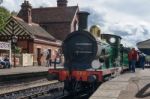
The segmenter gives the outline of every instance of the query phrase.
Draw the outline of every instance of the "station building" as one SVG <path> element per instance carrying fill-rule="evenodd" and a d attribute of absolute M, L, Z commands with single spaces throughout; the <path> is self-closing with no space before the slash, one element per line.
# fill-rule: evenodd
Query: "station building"
<path fill-rule="evenodd" d="M 18 18 L 19 17 L 28 23 L 32 22 L 31 21 L 36 23 L 40 25 L 43 28 L 49 33 L 57 39 L 60 40 L 64 40 L 65 37 L 71 32 L 75 31 L 77 29 L 78 25 L 78 17 L 79 7 L 77 6 L 67 6 L 68 1 L 66 0 L 57 0 L 57 6 L 55 7 L 50 7 L 32 8 L 32 7 L 29 3 L 29 2 L 25 0 L 23 4 L 21 5 L 21 9 L 18 14 Z"/>
<path fill-rule="evenodd" d="M 1 31 L 0 36 L 0 41 L 4 41 L 7 42 L 11 40 L 13 35 L 16 35 L 17 37 L 17 43 L 16 45 L 19 49 L 20 47 L 20 53 L 24 53 L 33 54 L 33 61 L 34 65 L 44 65 L 46 61 L 45 59 L 46 57 L 46 53 L 48 50 L 51 54 L 51 58 L 54 58 L 55 56 L 55 51 L 58 50 L 61 45 L 61 42 L 56 40 L 56 39 L 47 32 L 37 24 L 35 23 L 31 23 L 29 24 L 27 23 L 23 20 L 17 17 L 11 16 L 13 17 L 10 17 L 6 23 L 6 24 L 3 30 Z"/>
<path fill-rule="evenodd" d="M 144 41 L 137 43 L 137 45 L 138 49 L 148 55 L 150 55 L 150 39 Z"/>
<path fill-rule="evenodd" d="M 46 63 L 46 53 L 49 52 L 50 54 L 51 59 L 55 60 L 53 59 L 56 57 L 56 53 L 57 53 L 61 46 L 61 43 L 67 35 L 68 34 L 76 29 L 78 21 L 78 17 L 77 14 L 79 10 L 78 6 L 74 6 L 68 7 L 67 4 L 67 0 L 57 0 L 57 7 L 36 8 L 32 8 L 31 4 L 27 1 L 26 0 L 22 3 L 21 8 L 17 16 L 12 16 L 7 20 L 6 24 L 0 33 L 0 41 L 2 41 L 6 42 L 11 41 L 13 35 L 17 35 L 17 47 L 21 49 L 20 54 L 26 53 L 34 55 L 33 56 L 33 65 L 45 65 Z"/>

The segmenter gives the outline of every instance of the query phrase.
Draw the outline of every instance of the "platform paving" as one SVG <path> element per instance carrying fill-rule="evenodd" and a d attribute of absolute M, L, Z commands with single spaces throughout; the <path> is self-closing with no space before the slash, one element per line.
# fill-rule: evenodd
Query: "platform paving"
<path fill-rule="evenodd" d="M 113 79 L 102 84 L 95 92 L 90 98 L 91 99 L 150 99 L 150 69 L 140 70 L 142 69 L 136 69 L 136 73 L 131 73 L 129 72 L 119 76 Z"/>
<path fill-rule="evenodd" d="M 30 73 L 43 72 L 47 72 L 49 68 L 55 68 L 53 66 L 49 67 L 43 66 L 27 66 L 25 67 L 21 66 L 19 67 L 15 67 L 14 69 L 14 67 L 7 69 L 0 69 L 0 76 L 7 75 L 20 74 L 26 73 Z M 64 68 L 61 66 L 57 66 L 57 68 Z"/>

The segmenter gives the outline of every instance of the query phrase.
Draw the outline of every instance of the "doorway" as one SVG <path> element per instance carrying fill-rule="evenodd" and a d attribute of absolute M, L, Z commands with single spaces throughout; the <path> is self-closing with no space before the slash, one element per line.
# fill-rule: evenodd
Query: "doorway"
<path fill-rule="evenodd" d="M 41 52 L 41 48 L 37 48 L 37 60 L 38 66 L 41 66 L 41 59 L 42 55 Z"/>

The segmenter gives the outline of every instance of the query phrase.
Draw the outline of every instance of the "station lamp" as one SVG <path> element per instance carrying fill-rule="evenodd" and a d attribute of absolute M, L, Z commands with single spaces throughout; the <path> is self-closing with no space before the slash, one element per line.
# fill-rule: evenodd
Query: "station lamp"
<path fill-rule="evenodd" d="M 13 55 L 14 61 L 14 67 L 16 67 L 16 58 L 15 60 L 16 54 L 16 45 L 18 38 L 16 35 L 12 35 L 12 42 L 14 53 L 14 57 Z"/>

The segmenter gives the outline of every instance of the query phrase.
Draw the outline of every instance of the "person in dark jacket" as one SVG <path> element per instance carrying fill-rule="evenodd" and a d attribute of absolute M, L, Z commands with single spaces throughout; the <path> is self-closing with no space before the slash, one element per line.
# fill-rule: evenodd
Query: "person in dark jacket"
<path fill-rule="evenodd" d="M 144 71 L 145 60 L 145 56 L 143 52 L 141 55 L 140 53 L 140 65 Z"/>
<path fill-rule="evenodd" d="M 131 67 L 131 63 L 132 57 L 131 50 L 128 54 L 128 60 L 129 68 L 130 72 L 132 70 Z"/>
<path fill-rule="evenodd" d="M 132 48 L 131 53 L 132 58 L 131 59 L 131 68 L 134 73 L 135 71 L 135 66 L 136 62 L 138 59 L 138 55 L 136 50 L 134 49 L 136 48 Z"/>
<path fill-rule="evenodd" d="M 50 65 L 50 55 L 51 54 L 47 53 L 46 60 L 46 66 L 49 67 Z"/>
<path fill-rule="evenodd" d="M 4 60 L 6 69 L 7 68 L 10 68 L 11 67 L 10 62 L 8 56 L 5 56 Z"/>
<path fill-rule="evenodd" d="M 7 68 L 4 66 L 6 66 L 5 62 L 2 60 L 0 60 L 0 67 L 3 68 Z"/>

